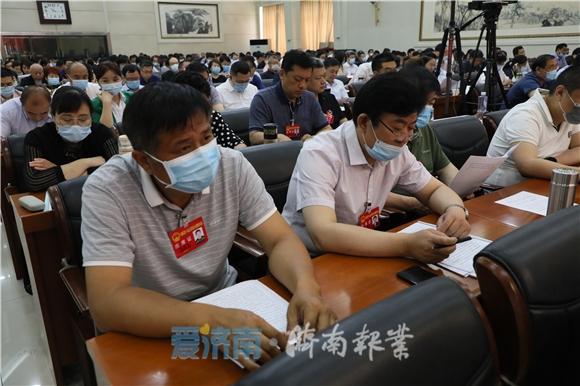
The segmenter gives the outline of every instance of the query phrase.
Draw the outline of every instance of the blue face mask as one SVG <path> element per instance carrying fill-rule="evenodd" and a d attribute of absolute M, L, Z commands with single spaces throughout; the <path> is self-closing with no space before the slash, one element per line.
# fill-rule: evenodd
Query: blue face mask
<path fill-rule="evenodd" d="M 7 86 L 1 87 L 1 95 L 4 97 L 9 97 L 13 96 L 15 90 L 15 86 L 13 85 L 9 85 L 11 86 Z"/>
<path fill-rule="evenodd" d="M 88 87 L 88 80 L 86 79 L 73 79 L 72 82 L 72 86 L 79 89 L 84 90 Z"/>
<path fill-rule="evenodd" d="M 230 71 L 231 66 L 229 65 L 223 65 L 223 72 L 225 73 L 229 73 Z"/>
<path fill-rule="evenodd" d="M 130 80 L 132 81 L 127 81 L 126 84 L 129 90 L 135 91 L 139 89 L 140 85 L 140 80 Z"/>
<path fill-rule="evenodd" d="M 55 77 L 50 77 L 46 79 L 49 86 L 56 86 L 60 84 L 60 79 Z"/>
<path fill-rule="evenodd" d="M 365 142 L 365 148 L 368 154 L 373 158 L 378 161 L 389 161 L 399 156 L 402 152 L 402 148 L 397 146 L 391 145 L 381 141 L 377 138 L 373 127 L 370 127 L 374 135 L 376 140 L 372 148 L 369 148 Z"/>
<path fill-rule="evenodd" d="M 114 82 L 116 83 L 101 84 L 101 88 L 102 90 L 107 92 L 114 96 L 120 93 L 122 89 L 122 82 Z"/>
<path fill-rule="evenodd" d="M 77 125 L 71 126 L 63 126 L 57 127 L 57 132 L 64 140 L 68 142 L 77 143 L 83 141 L 87 136 L 91 134 L 91 127 L 89 126 L 85 127 Z"/>
<path fill-rule="evenodd" d="M 549 81 L 555 80 L 557 77 L 557 70 L 553 70 L 546 73 L 546 79 Z"/>
<path fill-rule="evenodd" d="M 161 183 L 166 184 L 166 188 L 170 188 L 176 190 L 187 193 L 199 193 L 209 186 L 213 181 L 217 173 L 221 158 L 221 154 L 217 145 L 217 140 L 215 139 L 209 143 L 189 153 L 169 161 L 162 161 L 149 154 L 150 157 L 163 165 L 170 180 L 169 184 L 158 179 Z"/>
<path fill-rule="evenodd" d="M 244 93 L 244 92 L 248 86 L 249 82 L 242 83 L 238 83 L 232 82 L 234 91 L 238 93 Z"/>
<path fill-rule="evenodd" d="M 422 128 L 427 126 L 429 121 L 430 121 L 433 113 L 433 109 L 434 109 L 432 105 L 425 105 L 424 109 L 419 113 L 417 118 L 416 125 L 417 128 Z"/>
<path fill-rule="evenodd" d="M 211 73 L 215 75 L 216 75 L 220 74 L 221 70 L 220 67 L 214 66 L 212 67 L 211 68 Z"/>

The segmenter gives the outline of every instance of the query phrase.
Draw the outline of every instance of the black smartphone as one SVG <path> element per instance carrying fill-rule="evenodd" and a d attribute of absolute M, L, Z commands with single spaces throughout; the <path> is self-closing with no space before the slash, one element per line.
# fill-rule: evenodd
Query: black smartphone
<path fill-rule="evenodd" d="M 438 276 L 438 275 L 427 270 L 419 266 L 415 266 L 404 270 L 397 273 L 397 277 L 414 285 L 418 283 Z"/>

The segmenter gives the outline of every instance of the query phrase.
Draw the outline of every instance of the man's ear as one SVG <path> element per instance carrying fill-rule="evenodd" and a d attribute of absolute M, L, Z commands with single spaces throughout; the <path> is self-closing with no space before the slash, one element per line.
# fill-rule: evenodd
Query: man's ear
<path fill-rule="evenodd" d="M 369 116 L 363 113 L 358 116 L 356 122 L 356 126 L 359 127 L 363 128 L 366 133 L 366 128 L 368 124 L 369 120 Z"/>
<path fill-rule="evenodd" d="M 132 152 L 132 156 L 141 167 L 149 174 L 153 174 L 154 169 L 153 171 L 154 165 L 153 167 L 153 162 L 149 156 L 144 152 L 140 150 L 133 150 Z"/>

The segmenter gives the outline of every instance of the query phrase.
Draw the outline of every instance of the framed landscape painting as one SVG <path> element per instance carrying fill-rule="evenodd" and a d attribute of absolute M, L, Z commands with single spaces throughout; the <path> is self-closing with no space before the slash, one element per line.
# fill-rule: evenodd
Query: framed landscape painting
<path fill-rule="evenodd" d="M 580 2 L 572 1 L 519 1 L 515 3 L 503 5 L 498 21 L 497 36 L 508 38 L 523 38 L 553 36 L 580 36 Z M 420 41 L 441 40 L 444 30 L 449 24 L 451 5 L 451 0 L 438 0 L 434 1 L 421 1 Z M 456 1 L 456 25 L 461 26 L 472 18 L 478 15 L 481 11 L 468 9 L 468 1 Z M 477 39 L 483 23 L 483 18 L 479 18 L 461 33 L 462 39 Z"/>
<path fill-rule="evenodd" d="M 218 4 L 200 3 L 179 3 L 157 2 L 160 27 L 160 35 L 161 39 L 197 39 L 220 38 L 219 11 Z"/>

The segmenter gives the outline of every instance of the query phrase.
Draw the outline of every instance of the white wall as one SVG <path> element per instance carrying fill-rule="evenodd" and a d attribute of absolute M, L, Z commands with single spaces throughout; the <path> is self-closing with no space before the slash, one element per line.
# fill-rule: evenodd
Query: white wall
<path fill-rule="evenodd" d="M 249 39 L 259 38 L 257 6 L 251 1 L 212 1 L 219 4 L 221 16 L 220 25 L 222 40 L 205 43 L 163 43 L 159 41 L 157 32 L 158 24 L 155 11 L 156 3 L 152 1 L 83 1 L 73 0 L 69 1 L 72 25 L 41 25 L 39 21 L 36 1 L 25 0 L 21 1 L 1 1 L 2 17 L 2 34 L 21 33 L 88 33 L 109 34 L 112 54 L 127 54 L 143 52 L 148 54 L 181 52 L 186 53 L 213 51 L 249 51 Z"/>
<path fill-rule="evenodd" d="M 420 1 L 380 1 L 379 24 L 375 27 L 373 7 L 369 1 L 334 1 L 334 16 L 335 48 L 357 48 L 366 51 L 371 48 L 382 50 L 385 46 L 392 49 L 405 50 L 412 47 L 433 47 L 439 42 L 435 41 L 419 41 L 420 11 Z M 528 56 L 536 56 L 548 53 L 553 53 L 556 43 L 567 42 L 570 47 L 574 48 L 580 45 L 580 37 L 563 37 L 503 39 L 498 38 L 497 45 L 508 52 L 510 57 L 512 48 L 518 45 L 523 45 Z M 462 39 L 464 50 L 475 47 L 477 40 Z M 578 2 L 570 2 L 571 6 L 578 6 Z M 485 53 L 485 44 L 482 49 Z"/>

